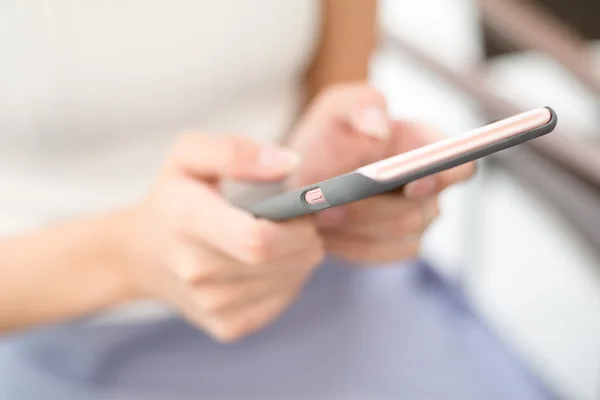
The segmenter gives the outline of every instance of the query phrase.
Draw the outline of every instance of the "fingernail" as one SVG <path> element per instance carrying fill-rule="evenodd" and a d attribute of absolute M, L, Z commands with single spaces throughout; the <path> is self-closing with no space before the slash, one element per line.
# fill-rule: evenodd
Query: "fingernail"
<path fill-rule="evenodd" d="M 407 184 L 404 190 L 405 196 L 409 198 L 415 199 L 429 197 L 435 193 L 436 183 L 436 179 L 432 177 L 427 177 Z"/>
<path fill-rule="evenodd" d="M 333 208 L 327 209 L 319 213 L 318 218 L 318 222 L 319 226 L 325 229 L 332 229 L 337 228 L 343 225 L 347 217 L 347 210 L 343 207 L 335 207 Z"/>
<path fill-rule="evenodd" d="M 355 122 L 355 129 L 372 137 L 379 139 L 384 139 L 388 137 L 390 132 L 390 126 L 388 118 L 384 111 L 376 107 L 369 107 L 362 110 L 356 115 Z"/>
<path fill-rule="evenodd" d="M 301 156 L 295 151 L 288 149 L 272 147 L 267 147 L 262 149 L 259 159 L 259 162 L 264 168 L 275 169 L 286 173 L 294 171 L 301 163 Z"/>

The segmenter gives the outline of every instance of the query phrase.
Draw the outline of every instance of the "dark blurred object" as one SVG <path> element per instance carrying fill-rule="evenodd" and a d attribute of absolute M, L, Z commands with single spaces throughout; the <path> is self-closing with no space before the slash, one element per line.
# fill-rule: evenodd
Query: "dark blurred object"
<path fill-rule="evenodd" d="M 539 4 L 569 25 L 577 28 L 578 32 L 587 39 L 600 39 L 600 24 L 598 24 L 598 16 L 600 16 L 600 2 L 596 0 L 536 0 L 533 3 Z"/>
<path fill-rule="evenodd" d="M 581 28 L 554 14 L 539 4 L 546 1 L 520 0 L 477 0 L 481 12 L 483 29 L 488 47 L 488 54 L 492 52 L 498 55 L 503 47 L 505 52 L 525 50 L 536 50 L 550 55 L 586 87 L 600 97 L 600 76 L 597 72 L 587 46 L 587 41 L 591 39 L 582 33 Z M 600 3 L 595 3 L 590 9 L 581 11 L 589 11 L 587 19 L 591 21 L 598 18 L 593 11 L 600 12 Z M 567 1 L 572 7 L 576 3 L 586 2 L 581 0 Z"/>
<path fill-rule="evenodd" d="M 596 0 L 530 0 L 533 5 L 543 9 L 554 18 L 559 19 L 569 26 L 576 27 L 579 35 L 588 40 L 600 40 L 600 1 Z M 509 52 L 519 51 L 519 49 L 502 41 L 497 38 L 488 23 L 484 23 L 484 39 L 486 54 L 489 58 Z"/>

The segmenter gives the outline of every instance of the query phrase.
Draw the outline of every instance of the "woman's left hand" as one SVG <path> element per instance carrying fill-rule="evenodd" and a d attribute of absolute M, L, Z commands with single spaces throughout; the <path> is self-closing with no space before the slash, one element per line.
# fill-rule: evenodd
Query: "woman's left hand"
<path fill-rule="evenodd" d="M 302 153 L 304 160 L 296 175 L 292 176 L 291 186 L 296 187 L 307 185 L 342 174 L 369 163 L 418 148 L 445 137 L 434 129 L 424 124 L 389 120 L 387 116 L 385 99 L 373 89 L 365 85 L 342 85 L 328 90 L 316 99 L 294 132 L 292 145 Z M 438 195 L 447 187 L 471 177 L 474 172 L 474 163 L 469 163 L 411 183 L 398 191 L 323 211 L 318 216 L 321 231 L 324 237 L 327 251 L 350 261 L 363 262 L 383 262 L 404 260 L 418 256 L 423 234 L 439 214 Z"/>

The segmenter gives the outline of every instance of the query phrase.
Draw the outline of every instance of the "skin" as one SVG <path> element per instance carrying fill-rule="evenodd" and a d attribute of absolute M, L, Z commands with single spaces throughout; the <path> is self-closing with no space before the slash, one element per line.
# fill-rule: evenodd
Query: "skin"
<path fill-rule="evenodd" d="M 377 0 L 322 0 L 323 6 L 323 21 L 322 34 L 315 58 L 307 76 L 307 84 L 310 101 L 324 90 L 335 83 L 362 82 L 366 81 L 369 70 L 369 59 L 377 40 Z"/>
<path fill-rule="evenodd" d="M 126 209 L 55 225 L 31 234 L 0 241 L 0 332 L 11 332 L 101 311 L 136 299 L 155 298 L 171 304 L 193 323 L 219 341 L 232 341 L 256 331 L 280 315 L 293 300 L 327 252 L 355 261 L 403 260 L 417 255 L 421 235 L 438 213 L 436 195 L 446 187 L 469 177 L 473 171 L 472 165 L 467 165 L 409 185 L 401 192 L 366 200 L 318 215 L 285 222 L 258 220 L 231 205 L 218 194 L 219 183 L 224 177 L 252 181 L 276 181 L 284 178 L 293 187 L 334 176 L 369 162 L 437 140 L 437 133 L 424 126 L 389 120 L 385 112 L 385 100 L 375 90 L 360 82 L 365 80 L 368 68 L 368 58 L 374 42 L 375 2 L 358 0 L 325 0 L 326 13 L 324 37 L 307 79 L 311 102 L 290 135 L 289 148 L 265 147 L 243 137 L 214 135 L 208 132 L 183 133 L 167 155 L 163 166 L 145 200 Z M 356 40 L 356 46 L 343 45 L 348 40 Z"/>

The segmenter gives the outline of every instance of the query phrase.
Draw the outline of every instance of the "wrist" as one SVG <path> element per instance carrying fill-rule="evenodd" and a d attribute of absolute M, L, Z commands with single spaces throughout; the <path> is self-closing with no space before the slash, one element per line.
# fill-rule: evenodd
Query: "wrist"
<path fill-rule="evenodd" d="M 130 227 L 129 211 L 116 214 L 106 215 L 52 226 L 32 234 L 14 238 L 0 242 L 0 295 L 0 331 L 9 331 L 78 317 L 103 311 L 140 297 L 132 273 L 131 259 L 127 250 Z"/>
<path fill-rule="evenodd" d="M 74 253 L 81 252 L 75 255 L 82 263 L 75 262 L 83 267 L 81 272 L 85 275 L 86 284 L 82 284 L 80 288 L 88 294 L 80 293 L 82 303 L 89 302 L 90 310 L 100 311 L 118 306 L 141 297 L 141 293 L 135 280 L 134 267 L 135 260 L 132 256 L 131 246 L 132 240 L 132 211 L 126 210 L 106 215 L 82 222 L 88 226 L 75 231 L 88 233 L 81 236 L 73 249 Z M 74 272 L 75 276 L 80 275 Z"/>
<path fill-rule="evenodd" d="M 143 286 L 140 281 L 139 264 L 140 263 L 136 237 L 135 220 L 136 213 L 134 209 L 127 209 L 110 215 L 101 222 L 97 231 L 99 243 L 103 243 L 102 251 L 107 257 L 103 264 L 106 269 L 106 288 L 109 294 L 107 297 L 109 301 L 108 307 L 115 306 L 144 297 Z"/>

